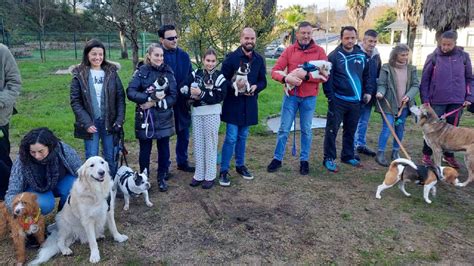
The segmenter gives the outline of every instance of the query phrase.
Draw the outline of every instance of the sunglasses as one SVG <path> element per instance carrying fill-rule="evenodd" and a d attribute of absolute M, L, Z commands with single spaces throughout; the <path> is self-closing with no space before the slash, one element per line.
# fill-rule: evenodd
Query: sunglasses
<path fill-rule="evenodd" d="M 169 41 L 172 41 L 178 39 L 178 37 L 176 36 L 172 36 L 174 37 L 166 37 L 165 39 Z"/>

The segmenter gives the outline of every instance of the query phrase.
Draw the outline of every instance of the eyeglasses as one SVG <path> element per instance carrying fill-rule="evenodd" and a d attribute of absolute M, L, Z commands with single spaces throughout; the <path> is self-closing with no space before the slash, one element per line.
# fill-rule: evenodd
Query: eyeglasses
<path fill-rule="evenodd" d="M 178 36 L 174 36 L 172 37 L 166 37 L 165 39 L 169 41 L 172 41 L 178 39 Z"/>

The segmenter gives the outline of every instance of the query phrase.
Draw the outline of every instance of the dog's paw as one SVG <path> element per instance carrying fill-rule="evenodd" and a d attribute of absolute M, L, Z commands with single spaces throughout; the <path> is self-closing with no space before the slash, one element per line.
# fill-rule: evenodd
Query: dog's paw
<path fill-rule="evenodd" d="M 98 250 L 93 250 L 92 252 L 91 250 L 90 260 L 89 258 L 90 263 L 98 263 L 100 260 L 100 255 Z"/>
<path fill-rule="evenodd" d="M 128 240 L 128 236 L 122 234 L 118 234 L 118 235 L 114 237 L 114 240 L 120 243 L 125 241 Z"/>
<path fill-rule="evenodd" d="M 431 200 L 427 199 L 425 199 L 425 202 L 429 204 L 433 203 L 432 202 Z"/>
<path fill-rule="evenodd" d="M 380 194 L 376 194 L 376 196 L 374 196 L 378 199 L 381 199 L 381 195 Z"/>
<path fill-rule="evenodd" d="M 61 251 L 62 255 L 67 256 L 72 255 L 73 252 L 72 251 L 70 248 L 66 248 L 62 250 Z"/>
<path fill-rule="evenodd" d="M 455 186 L 460 187 L 464 187 L 467 185 L 464 183 L 458 183 L 456 184 L 455 185 Z"/>
<path fill-rule="evenodd" d="M 151 202 L 146 202 L 146 204 L 148 207 L 152 207 L 153 205 L 153 203 Z"/>
<path fill-rule="evenodd" d="M 125 205 L 123 208 L 124 211 L 128 211 L 129 209 L 129 205 Z"/>

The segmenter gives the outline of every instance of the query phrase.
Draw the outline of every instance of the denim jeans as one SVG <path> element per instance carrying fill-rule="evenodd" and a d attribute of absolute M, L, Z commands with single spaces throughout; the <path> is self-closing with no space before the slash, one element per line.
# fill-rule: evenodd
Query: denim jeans
<path fill-rule="evenodd" d="M 170 159 L 170 154 L 169 141 L 170 137 L 164 137 L 156 140 L 157 144 L 158 156 L 158 166 L 157 173 L 168 173 L 169 169 L 170 162 L 169 157 Z M 140 172 L 143 172 L 144 169 L 147 169 L 148 173 L 150 173 L 150 162 L 153 140 L 154 139 L 139 139 L 139 160 Z"/>
<path fill-rule="evenodd" d="M 42 215 L 46 215 L 52 212 L 54 208 L 55 204 L 55 196 L 60 198 L 58 209 L 59 212 L 66 202 L 73 184 L 76 178 L 76 177 L 70 174 L 68 174 L 58 180 L 56 187 L 49 191 L 42 193 L 34 191 L 30 188 L 25 189 L 27 192 L 31 192 L 37 195 L 37 201 L 41 210 Z"/>
<path fill-rule="evenodd" d="M 175 147 L 177 165 L 181 165 L 189 163 L 188 162 L 188 147 L 189 143 L 190 133 L 189 127 L 176 132 L 177 137 L 176 148 Z"/>
<path fill-rule="evenodd" d="M 220 172 L 228 171 L 230 164 L 231 159 L 235 150 L 235 166 L 243 166 L 245 163 L 245 156 L 246 140 L 248 136 L 249 130 L 249 126 L 238 126 L 233 124 L 227 123 L 226 126 L 226 134 L 224 142 L 222 148 L 222 155 Z"/>
<path fill-rule="evenodd" d="M 301 136 L 300 143 L 301 150 L 300 153 L 300 161 L 308 161 L 309 157 L 312 139 L 312 133 L 311 128 L 313 115 L 316 105 L 316 96 L 303 97 L 293 96 L 288 96 L 284 95 L 283 97 L 281 113 L 281 120 L 280 127 L 278 132 L 274 156 L 275 159 L 282 161 L 284 156 L 287 141 L 293 122 L 296 117 L 296 112 L 299 111 L 300 119 Z"/>
<path fill-rule="evenodd" d="M 386 113 L 386 116 L 389 122 L 395 131 L 396 134 L 400 141 L 402 141 L 404 136 L 404 129 L 407 117 L 409 113 L 409 108 L 404 108 L 400 116 L 397 121 L 394 127 L 394 122 L 395 118 L 394 115 Z M 381 132 L 379 136 L 378 145 L 378 151 L 384 151 L 388 140 L 391 135 L 391 133 L 384 119 L 383 118 L 383 123 Z M 399 151 L 400 147 L 399 144 L 393 139 L 393 150 Z"/>
<path fill-rule="evenodd" d="M 366 136 L 368 125 L 370 118 L 372 110 L 372 104 L 368 103 L 370 104 L 365 104 L 361 106 L 360 113 L 360 117 L 358 123 L 356 132 L 355 137 L 355 141 L 354 146 L 356 147 L 361 146 L 365 146 L 367 145 L 366 140 Z"/>
<path fill-rule="evenodd" d="M 107 162 L 109 166 L 111 176 L 114 176 L 116 172 L 116 163 L 114 159 L 114 151 L 113 138 L 113 134 L 108 133 L 105 128 L 104 120 L 100 119 L 96 119 L 94 122 L 95 127 L 97 128 L 97 132 L 92 135 L 92 139 L 87 139 L 83 142 L 85 142 L 85 155 L 86 159 L 90 158 L 90 157 L 99 155 L 99 143 L 102 139 L 102 156 Z"/>

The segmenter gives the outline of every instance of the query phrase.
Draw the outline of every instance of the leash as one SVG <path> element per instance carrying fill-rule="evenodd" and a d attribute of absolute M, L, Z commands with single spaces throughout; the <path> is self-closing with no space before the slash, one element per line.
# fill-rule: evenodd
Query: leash
<path fill-rule="evenodd" d="M 395 132 L 392 126 L 389 122 L 387 117 L 381 106 L 379 99 L 377 99 L 377 104 L 381 112 L 382 116 L 390 131 L 392 135 L 398 144 L 399 144 L 400 148 L 407 159 L 411 160 L 411 158 L 408 154 L 398 137 Z M 385 98 L 384 99 L 388 102 Z"/>
<path fill-rule="evenodd" d="M 152 108 L 148 108 L 150 109 L 145 110 L 145 128 L 146 126 L 145 130 L 145 134 L 146 138 L 152 138 L 155 132 L 153 118 L 153 116 L 150 110 Z M 152 133 L 150 136 L 148 133 L 148 128 L 151 123 L 152 129 Z M 150 123 L 147 121 L 150 120 Z"/>
<path fill-rule="evenodd" d="M 292 152 L 292 156 L 296 157 L 296 117 L 297 113 L 296 110 L 293 119 L 293 139 Z M 294 89 L 295 91 L 295 95 L 293 96 L 298 97 L 296 96 L 297 92 L 297 86 L 296 85 Z M 301 127 L 300 130 L 301 132 Z M 300 118 L 301 120 L 301 117 Z"/>
<path fill-rule="evenodd" d="M 454 122 L 454 126 L 456 126 L 459 120 L 459 111 L 460 111 L 465 107 L 463 104 L 462 106 L 451 111 L 442 115 L 441 114 L 440 120 L 443 120 L 452 115 L 456 113 L 455 121 Z"/>

